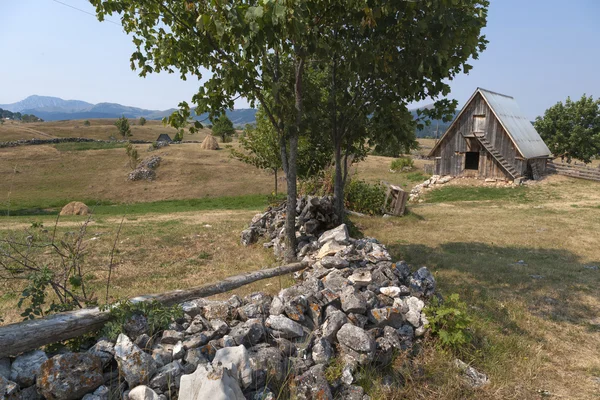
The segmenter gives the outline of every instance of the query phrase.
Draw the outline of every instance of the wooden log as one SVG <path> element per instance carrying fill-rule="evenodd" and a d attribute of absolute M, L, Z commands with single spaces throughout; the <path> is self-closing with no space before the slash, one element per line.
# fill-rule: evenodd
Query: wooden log
<path fill-rule="evenodd" d="M 74 338 L 101 328 L 109 319 L 109 312 L 100 310 L 96 307 L 55 314 L 48 317 L 12 324 L 0 327 L 0 357 L 12 356 L 38 348 L 45 345 Z M 129 299 L 133 302 L 149 301 L 156 300 L 166 305 L 172 305 L 198 298 L 207 297 L 235 289 L 253 282 L 302 270 L 309 265 L 305 262 L 299 262 L 273 268 L 255 271 L 226 278 L 222 281 L 189 289 L 172 291 L 160 294 L 143 295 Z"/>

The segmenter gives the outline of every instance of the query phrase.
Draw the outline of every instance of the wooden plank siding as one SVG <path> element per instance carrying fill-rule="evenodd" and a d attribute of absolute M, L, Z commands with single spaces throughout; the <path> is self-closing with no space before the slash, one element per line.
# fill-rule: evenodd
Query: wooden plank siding
<path fill-rule="evenodd" d="M 435 159 L 435 170 L 438 175 L 469 176 L 484 178 L 513 179 L 486 149 L 473 136 L 475 120 L 475 116 L 479 117 L 485 115 L 484 134 L 487 139 L 521 175 L 525 175 L 527 171 L 527 161 L 521 157 L 510 137 L 492 112 L 482 95 L 478 93 L 466 106 L 459 118 L 444 137 L 433 155 Z M 479 160 L 479 167 L 478 171 L 465 169 L 465 152 L 477 151 L 480 153 Z"/>

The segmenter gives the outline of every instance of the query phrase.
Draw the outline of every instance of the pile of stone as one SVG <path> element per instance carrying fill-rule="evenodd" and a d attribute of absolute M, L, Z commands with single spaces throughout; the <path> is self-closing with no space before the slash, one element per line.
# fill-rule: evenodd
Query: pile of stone
<path fill-rule="evenodd" d="M 39 350 L 20 356 L 13 360 L 0 360 L 0 395 L 10 399 L 33 398 L 102 400 L 110 398 L 199 400 L 204 399 L 276 399 L 282 394 L 299 399 L 329 399 L 338 398 L 364 400 L 369 398 L 357 383 L 359 367 L 366 364 L 389 365 L 395 353 L 411 350 L 414 341 L 424 335 L 428 321 L 423 311 L 426 302 L 435 292 L 435 280 L 425 266 L 412 273 L 405 262 L 394 262 L 384 245 L 371 238 L 355 239 L 350 237 L 346 226 L 342 224 L 321 234 L 308 244 L 305 258 L 310 266 L 296 275 L 298 283 L 282 290 L 275 297 L 259 292 L 241 298 L 235 295 L 225 301 L 199 299 L 183 303 L 184 317 L 175 321 L 161 334 L 150 337 L 146 318 L 139 314 L 128 320 L 116 341 L 101 339 L 85 352 L 75 353 L 47 354 Z M 300 220 L 301 236 L 314 232 L 315 219 L 320 227 L 332 223 L 312 212 L 328 207 L 330 199 L 307 199 L 302 207 L 308 210 Z M 280 210 L 271 209 L 277 217 L 262 227 L 268 233 L 272 223 L 280 225 Z"/>
<path fill-rule="evenodd" d="M 432 177 L 426 180 L 422 183 L 417 185 L 412 188 L 409 197 L 409 201 L 416 202 L 422 202 L 423 200 L 421 197 L 423 194 L 437 186 L 444 185 L 454 178 L 451 176 L 447 176 L 433 175 Z"/>
<path fill-rule="evenodd" d="M 153 156 L 140 162 L 136 168 L 128 174 L 128 180 L 133 181 L 146 180 L 151 181 L 156 178 L 156 174 L 155 169 L 159 166 L 161 161 L 161 157 L 157 156 Z"/>
<path fill-rule="evenodd" d="M 298 198 L 296 211 L 297 253 L 300 258 L 304 257 L 318 246 L 317 240 L 322 233 L 339 225 L 341 221 L 335 213 L 332 196 L 319 197 L 309 196 Z M 242 232 L 241 239 L 242 244 L 247 245 L 255 243 L 261 236 L 270 239 L 264 246 L 268 248 L 272 247 L 276 256 L 279 257 L 283 255 L 285 250 L 285 234 L 286 202 L 278 206 L 269 208 L 266 212 L 255 215 L 247 229 Z"/>

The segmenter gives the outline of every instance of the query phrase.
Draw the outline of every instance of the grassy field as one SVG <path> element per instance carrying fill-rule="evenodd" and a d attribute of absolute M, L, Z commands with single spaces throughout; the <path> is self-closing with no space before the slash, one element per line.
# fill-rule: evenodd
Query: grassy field
<path fill-rule="evenodd" d="M 68 137 L 83 137 L 104 140 L 108 140 L 112 137 L 119 138 L 119 134 L 117 129 L 114 124 L 117 119 L 89 119 L 90 125 L 85 127 L 83 120 L 55 121 L 36 123 L 23 123 L 16 121 L 7 121 L 0 126 L 0 141 L 7 141 L 25 139 L 42 139 Z M 154 141 L 161 133 L 166 133 L 173 137 L 177 131 L 173 128 L 163 125 L 161 121 L 148 120 L 145 125 L 141 126 L 137 120 L 130 119 L 132 135 L 131 139 Z M 210 130 L 204 129 L 193 135 L 186 133 L 184 135 L 184 140 L 203 140 L 205 136 Z"/>
<path fill-rule="evenodd" d="M 392 371 L 405 385 L 387 392 L 381 384 L 381 371 L 364 370 L 361 379 L 374 399 L 600 399 L 600 270 L 585 267 L 600 266 L 598 240 L 600 229 L 600 183 L 554 176 L 530 185 L 513 188 L 499 188 L 482 185 L 480 181 L 458 179 L 426 194 L 424 203 L 409 205 L 409 214 L 402 218 L 352 217 L 365 235 L 376 237 L 388 246 L 396 259 L 404 259 L 415 268 L 426 264 L 433 272 L 444 297 L 456 292 L 465 300 L 474 323 L 471 328 L 473 343 L 461 350 L 459 357 L 489 375 L 492 383 L 482 389 L 470 389 L 458 377 L 452 361 L 456 355 L 437 347 L 435 341 L 426 341 L 415 360 L 398 357 Z M 51 146 L 34 146 L 0 150 L 0 202 L 11 203 L 11 211 L 42 209 L 52 214 L 68 200 L 86 199 L 96 210 L 87 232 L 85 267 L 93 289 L 103 301 L 106 268 L 122 215 L 127 213 L 116 245 L 118 264 L 108 298 L 113 299 L 196 286 L 234 274 L 276 264 L 271 252 L 260 245 L 244 248 L 239 243 L 239 233 L 263 206 L 273 186 L 272 177 L 229 158 L 228 151 L 201 151 L 195 144 L 168 147 L 155 152 L 164 158 L 156 182 L 140 183 L 125 182 L 127 167 L 123 149 L 69 150 L 61 151 Z M 357 177 L 374 182 L 382 180 L 409 188 L 422 180 L 422 171 L 395 173 L 389 172 L 390 158 L 372 157 L 352 168 Z M 14 215 L 0 218 L 0 235 L 23 235 L 24 229 L 53 229 L 56 215 Z M 6 285 L 0 288 L 0 315 L 4 315 L 5 323 L 19 320 L 18 291 Z M 273 293 L 292 282 L 289 277 L 259 282 L 236 291 L 242 294 L 261 289 Z M 84 217 L 67 217 L 59 219 L 58 235 L 77 230 Z M 420 169 L 424 161 L 414 161 Z"/>

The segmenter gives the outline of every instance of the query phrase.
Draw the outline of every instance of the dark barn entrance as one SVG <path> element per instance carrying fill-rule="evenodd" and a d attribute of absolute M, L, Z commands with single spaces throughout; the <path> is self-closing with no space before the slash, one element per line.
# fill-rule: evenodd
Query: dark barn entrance
<path fill-rule="evenodd" d="M 465 169 L 470 170 L 478 170 L 479 166 L 479 157 L 480 153 L 478 152 L 466 152 L 465 155 Z"/>

